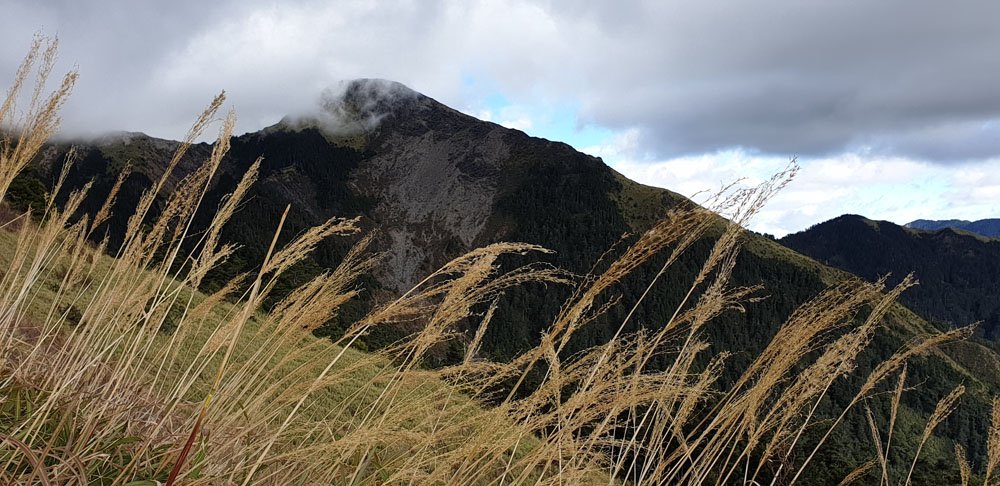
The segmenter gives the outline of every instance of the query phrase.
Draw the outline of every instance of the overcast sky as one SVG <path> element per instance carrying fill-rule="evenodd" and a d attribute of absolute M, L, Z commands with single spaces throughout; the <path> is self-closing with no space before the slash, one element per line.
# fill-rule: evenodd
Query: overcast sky
<path fill-rule="evenodd" d="M 240 117 L 238 131 L 253 131 L 314 106 L 322 90 L 348 78 L 375 77 L 397 80 L 462 111 L 539 136 L 565 141 L 604 160 L 631 178 L 691 195 L 735 179 L 760 180 L 798 156 L 801 176 L 758 216 L 753 229 L 782 235 L 848 212 L 904 223 L 916 218 L 966 219 L 1000 216 L 1000 2 L 955 0 L 805 1 L 800 0 L 712 1 L 417 1 L 405 2 L 343 1 L 197 1 L 139 2 L 127 0 L 69 1 L 1 0 L 0 79 L 9 79 L 36 32 L 60 36 L 62 70 L 77 66 L 82 77 L 64 113 L 64 133 L 89 134 L 112 130 L 142 131 L 160 137 L 179 138 L 214 94 L 225 88 Z"/>

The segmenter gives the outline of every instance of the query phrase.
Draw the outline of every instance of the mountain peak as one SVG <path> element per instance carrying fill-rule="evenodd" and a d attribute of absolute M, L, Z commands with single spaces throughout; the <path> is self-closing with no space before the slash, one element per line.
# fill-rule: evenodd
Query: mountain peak
<path fill-rule="evenodd" d="M 434 102 L 429 98 L 399 82 L 384 79 L 372 78 L 362 78 L 340 82 L 336 87 L 328 88 L 321 94 L 320 107 L 324 112 L 338 116 L 352 115 L 359 117 L 380 119 L 388 115 L 412 110 L 416 108 L 427 108 Z"/>
<path fill-rule="evenodd" d="M 376 78 L 360 78 L 351 80 L 346 80 L 324 90 L 314 110 L 304 114 L 286 116 L 275 128 L 280 129 L 285 128 L 300 129 L 310 127 L 319 129 L 328 135 L 339 137 L 351 137 L 370 134 L 389 120 L 414 120 L 425 119 L 430 114 L 453 110 L 399 82 Z"/>
<path fill-rule="evenodd" d="M 324 93 L 324 98 L 331 98 L 362 105 L 386 105 L 393 106 L 401 103 L 426 97 L 420 93 L 399 82 L 378 78 L 359 78 L 357 79 L 341 81 L 336 88 L 328 88 Z"/>

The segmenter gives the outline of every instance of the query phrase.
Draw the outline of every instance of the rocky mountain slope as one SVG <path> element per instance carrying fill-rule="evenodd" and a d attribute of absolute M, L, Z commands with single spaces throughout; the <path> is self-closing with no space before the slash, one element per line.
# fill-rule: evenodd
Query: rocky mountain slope
<path fill-rule="evenodd" d="M 367 278 L 365 297 L 344 311 L 320 332 L 335 334 L 374 303 L 400 293 L 445 262 L 473 248 L 499 241 L 524 241 L 555 250 L 542 261 L 583 275 L 625 235 L 645 230 L 671 206 L 692 203 L 677 194 L 629 181 L 597 158 L 578 152 L 566 144 L 540 139 L 465 115 L 396 83 L 378 80 L 359 80 L 346 84 L 342 92 L 325 100 L 323 110 L 310 116 L 286 118 L 270 128 L 235 138 L 204 205 L 214 209 L 259 156 L 263 157 L 259 179 L 222 236 L 241 245 L 233 257 L 206 280 L 207 290 L 250 268 L 248 262 L 261 261 L 283 209 L 292 206 L 281 238 L 285 240 L 333 216 L 360 217 L 364 227 L 377 233 L 376 248 L 384 253 L 383 269 Z M 706 360 L 723 351 L 734 351 L 722 380 L 732 380 L 760 350 L 794 309 L 829 285 L 850 276 L 813 261 L 766 238 L 747 233 L 746 247 L 733 270 L 733 285 L 763 285 L 762 300 L 747 305 L 744 312 L 728 311 L 703 331 L 712 347 L 704 353 Z M 178 143 L 136 134 L 121 134 L 98 140 L 57 143 L 47 147 L 42 158 L 19 180 L 13 198 L 29 205 L 41 187 L 50 187 L 71 144 L 76 144 L 81 159 L 71 168 L 67 188 L 95 184 L 81 211 L 95 213 L 122 169 L 132 166 L 117 203 L 121 207 L 135 204 L 144 189 L 160 176 Z M 1000 376 L 981 372 L 1000 362 L 995 353 L 975 343 L 963 343 L 913 363 L 910 371 L 922 379 L 922 393 L 905 396 L 903 406 L 923 416 L 959 381 L 977 387 L 977 402 L 954 416 L 940 434 L 965 443 L 973 457 L 983 457 L 985 440 L 973 421 L 986 416 L 986 397 L 1000 388 Z M 567 288 L 528 286 L 503 295 L 482 349 L 493 358 L 504 359 L 536 343 L 571 291 Z M 654 288 L 629 321 L 626 331 L 660 327 L 681 299 L 711 248 L 712 237 L 697 243 Z M 928 323 L 900 306 L 859 365 L 861 374 L 901 347 L 913 334 L 933 331 Z M 352 243 L 348 237 L 324 242 L 314 256 L 278 285 L 290 288 L 339 262 Z M 577 333 L 566 354 L 608 341 L 631 305 L 618 305 Z M 611 290 L 626 303 L 635 302 L 667 256 L 662 254 Z M 830 470 L 845 471 L 869 459 L 868 451 L 839 448 L 823 462 Z M 173 186 L 211 151 L 208 143 L 191 148 L 172 180 Z M 834 440 L 848 443 L 868 436 L 860 413 L 841 428 Z M 403 326 L 369 335 L 366 346 L 383 346 L 408 332 Z M 126 224 L 118 212 L 104 226 L 113 250 Z M 928 455 L 928 462 L 957 474 L 950 453 Z M 438 353 L 440 365 L 462 355 L 462 339 Z M 850 395 L 834 390 L 830 395 L 833 409 Z M 66 189 L 56 199 L 66 200 Z"/>

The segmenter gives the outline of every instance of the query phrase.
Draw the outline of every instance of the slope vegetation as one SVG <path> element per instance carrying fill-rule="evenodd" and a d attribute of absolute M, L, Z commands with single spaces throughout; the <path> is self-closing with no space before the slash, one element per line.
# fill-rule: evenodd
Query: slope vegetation
<path fill-rule="evenodd" d="M 41 217 L 56 229 L 71 225 L 70 249 L 107 235 L 107 251 L 119 256 L 112 268 L 127 268 L 111 280 L 119 290 L 79 310 L 81 331 L 83 349 L 114 350 L 94 357 L 123 378 L 114 391 L 131 390 L 139 383 L 170 411 L 154 418 L 158 432 L 181 410 L 178 428 L 154 448 L 154 434 L 144 436 L 121 468 L 129 475 L 161 474 L 172 464 L 189 475 L 338 479 L 484 482 L 583 481 L 600 469 L 610 477 L 642 482 L 726 482 L 738 476 L 822 484 L 839 480 L 877 455 L 885 476 L 959 479 L 949 439 L 962 443 L 979 466 L 987 455 L 981 424 L 996 385 L 966 368 L 968 352 L 933 352 L 937 345 L 963 336 L 963 330 L 942 334 L 892 301 L 907 283 L 884 294 L 881 284 L 865 284 L 754 235 L 670 192 L 638 185 L 572 148 L 473 119 L 393 83 L 357 81 L 319 117 L 299 119 L 211 145 L 164 141 L 133 134 L 80 145 L 74 164 L 67 143 L 48 144 L 15 185 L 17 202 L 40 200 L 31 188 L 50 187 L 64 220 Z M 328 384 L 352 345 L 383 351 L 360 362 L 392 371 L 376 380 L 374 406 L 364 400 L 317 406 L 323 419 L 350 424 L 346 432 L 314 418 L 304 400 Z M 280 346 L 292 330 L 332 335 L 337 344 L 302 336 L 304 348 L 329 346 L 330 363 L 310 379 L 278 372 L 299 359 L 249 359 L 297 346 Z M 790 175 L 784 174 L 754 191 L 721 194 L 711 206 L 743 224 Z M 198 294 L 178 289 L 201 289 L 232 310 L 202 346 L 186 344 L 189 336 L 205 336 L 196 320 Z M 50 304 L 43 327 L 53 341 L 74 312 L 61 300 Z M 484 417 L 468 422 L 452 416 L 451 400 L 491 405 Z M 445 385 L 433 400 L 409 389 L 426 372 Z M 891 448 L 873 445 L 868 416 L 875 430 L 896 430 Z M 194 467 L 185 462 L 195 440 L 208 441 Z M 98 308 L 118 309 L 118 319 L 93 319 Z M 147 274 L 159 276 L 133 293 L 123 291 Z M 175 387 L 174 362 L 184 369 L 188 386 Z M 84 295 L 71 278 L 56 294 Z M 45 281 L 37 270 L 18 287 L 33 288 Z M 381 266 L 364 256 L 373 250 L 384 254 Z M 88 404 L 122 401 L 116 396 L 100 396 Z M 969 403 L 956 411 L 953 402 L 963 393 Z M 455 450 L 452 436 L 472 437 Z M 24 440 L 33 455 L 46 446 Z M 901 393 L 906 386 L 920 383 L 919 393 Z M 70 258 L 88 276 L 91 266 Z M 368 290 L 358 297 L 354 281 Z"/>

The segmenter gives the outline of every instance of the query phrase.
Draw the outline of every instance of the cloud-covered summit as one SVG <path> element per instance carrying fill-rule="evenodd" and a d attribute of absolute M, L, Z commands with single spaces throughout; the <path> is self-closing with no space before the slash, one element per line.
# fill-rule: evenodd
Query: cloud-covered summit
<path fill-rule="evenodd" d="M 324 89 L 318 99 L 315 106 L 305 112 L 289 115 L 282 120 L 282 124 L 294 127 L 315 126 L 334 136 L 352 136 L 370 133 L 387 117 L 413 111 L 415 107 L 428 105 L 432 100 L 401 83 L 384 79 L 360 78 L 340 81 L 335 86 Z"/>

